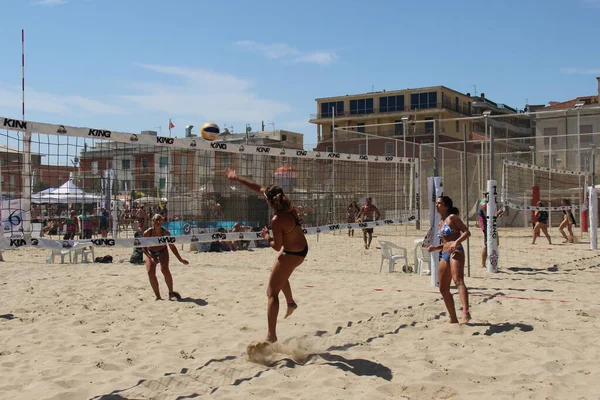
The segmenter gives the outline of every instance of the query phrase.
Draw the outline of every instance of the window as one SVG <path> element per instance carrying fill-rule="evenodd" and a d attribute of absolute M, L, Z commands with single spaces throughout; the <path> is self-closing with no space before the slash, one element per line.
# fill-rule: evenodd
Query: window
<path fill-rule="evenodd" d="M 364 99 L 350 100 L 350 114 L 369 114 L 373 113 L 373 98 L 368 98 Z"/>
<path fill-rule="evenodd" d="M 122 160 L 122 168 L 123 170 L 127 170 L 130 169 L 130 160 L 126 159 Z"/>
<path fill-rule="evenodd" d="M 161 156 L 159 160 L 159 164 L 160 168 L 166 168 L 168 164 L 168 156 Z"/>
<path fill-rule="evenodd" d="M 362 155 L 366 155 L 367 153 L 366 144 L 359 144 L 359 154 Z"/>
<path fill-rule="evenodd" d="M 10 186 L 14 186 L 15 184 L 15 177 L 14 175 L 10 175 L 9 178 L 9 184 Z"/>
<path fill-rule="evenodd" d="M 404 103 L 404 95 L 397 95 L 399 96 L 394 96 L 380 97 L 379 104 L 380 112 L 385 112 L 404 111 L 405 104 Z"/>
<path fill-rule="evenodd" d="M 187 156 L 183 155 L 180 158 L 180 164 L 181 170 L 186 170 L 187 168 Z"/>
<path fill-rule="evenodd" d="M 148 181 L 146 180 L 142 180 L 141 182 L 140 180 L 140 185 L 142 189 L 148 189 Z"/>
<path fill-rule="evenodd" d="M 98 172 L 98 161 L 92 161 L 91 164 L 91 171 L 93 174 L 97 174 Z"/>
<path fill-rule="evenodd" d="M 166 178 L 160 178 L 159 181 L 159 188 L 162 190 L 166 189 Z"/>
<path fill-rule="evenodd" d="M 113 164 L 112 160 L 108 160 L 106 163 L 106 168 L 109 170 L 113 168 Z"/>
<path fill-rule="evenodd" d="M 287 141 L 287 136 L 286 134 L 282 134 L 281 137 L 281 141 Z"/>
<path fill-rule="evenodd" d="M 433 117 L 428 117 L 424 119 L 427 121 L 433 121 L 431 122 L 427 122 L 424 124 L 425 132 L 425 133 L 429 134 L 433 134 L 434 132 L 434 126 Z"/>
<path fill-rule="evenodd" d="M 394 129 L 395 135 L 403 135 L 403 120 L 396 120 L 395 123 Z"/>
<path fill-rule="evenodd" d="M 333 109 L 335 109 L 335 115 L 338 116 L 343 116 L 344 114 L 344 103 L 343 101 L 339 101 L 337 102 L 331 102 L 321 103 L 321 118 L 325 118 L 332 117 L 333 115 Z"/>
<path fill-rule="evenodd" d="M 558 134 L 558 129 L 555 127 L 551 127 L 549 128 L 544 128 L 543 132 L 544 138 L 544 144 L 547 148 L 551 145 L 555 145 L 559 142 L 557 137 L 551 137 Z"/>
<path fill-rule="evenodd" d="M 434 108 L 438 107 L 437 106 L 437 92 L 427 92 L 423 93 L 415 93 L 411 94 L 411 110 Z"/>
<path fill-rule="evenodd" d="M 291 139 L 292 143 L 297 143 L 297 137 L 293 136 Z"/>
<path fill-rule="evenodd" d="M 387 156 L 394 155 L 394 143 L 392 142 L 386 142 L 385 145 L 385 155 Z"/>
<path fill-rule="evenodd" d="M 363 123 L 357 123 L 357 131 L 361 133 L 365 133 L 365 124 Z"/>
<path fill-rule="evenodd" d="M 333 152 L 333 146 L 327 146 L 326 149 L 327 152 Z"/>
<path fill-rule="evenodd" d="M 592 171 L 591 170 L 591 166 L 590 157 L 586 155 L 582 155 L 580 161 L 580 163 L 581 171 L 586 172 Z"/>
<path fill-rule="evenodd" d="M 593 134 L 593 126 L 591 125 L 580 125 L 580 141 L 582 146 L 588 146 L 594 142 L 592 132 Z"/>
<path fill-rule="evenodd" d="M 146 158 L 142 158 L 141 161 L 141 165 L 144 170 L 146 170 L 148 167 L 148 159 Z"/>

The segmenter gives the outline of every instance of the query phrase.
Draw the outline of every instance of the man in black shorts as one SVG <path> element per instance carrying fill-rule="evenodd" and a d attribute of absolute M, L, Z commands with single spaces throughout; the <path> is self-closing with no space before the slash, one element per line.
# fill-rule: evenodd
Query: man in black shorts
<path fill-rule="evenodd" d="M 372 204 L 372 198 L 367 196 L 365 203 L 361 208 L 357 216 L 357 222 L 365 222 L 377 220 L 380 218 L 380 213 L 376 206 Z M 363 231 L 363 236 L 365 249 L 369 249 L 372 239 L 373 232 L 374 228 L 364 228 Z"/>

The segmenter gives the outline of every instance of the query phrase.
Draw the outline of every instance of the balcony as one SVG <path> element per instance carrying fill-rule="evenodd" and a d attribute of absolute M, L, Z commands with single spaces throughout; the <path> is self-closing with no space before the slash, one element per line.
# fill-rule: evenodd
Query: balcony
<path fill-rule="evenodd" d="M 335 118 L 352 118 L 371 117 L 376 115 L 389 116 L 396 114 L 403 115 L 407 113 L 414 113 L 422 111 L 439 110 L 443 109 L 455 112 L 469 117 L 471 113 L 468 106 L 466 107 L 460 104 L 456 104 L 448 99 L 441 102 L 428 104 L 428 107 L 413 108 L 410 106 L 398 107 L 376 108 L 361 110 L 336 110 L 335 115 L 331 111 L 323 113 L 314 114 L 310 114 L 310 118 L 309 122 L 321 122 L 320 119 L 330 119 L 335 116 Z"/>
<path fill-rule="evenodd" d="M 131 170 L 132 175 L 140 176 L 143 175 L 154 175 L 155 171 L 156 170 L 152 167 L 139 167 L 141 168 L 136 168 Z"/>

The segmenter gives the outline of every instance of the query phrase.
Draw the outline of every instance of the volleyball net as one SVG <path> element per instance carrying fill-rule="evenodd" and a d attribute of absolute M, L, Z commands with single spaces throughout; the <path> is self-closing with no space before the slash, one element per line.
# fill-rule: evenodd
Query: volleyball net
<path fill-rule="evenodd" d="M 31 245 L 55 248 L 77 246 L 78 241 L 99 246 L 154 246 L 159 238 L 139 238 L 139 233 L 148 228 L 153 214 L 162 214 L 166 221 L 163 225 L 170 233 L 172 242 L 208 242 L 216 240 L 260 240 L 260 228 L 269 225 L 272 211 L 262 196 L 223 176 L 224 168 L 234 168 L 239 175 L 265 185 L 280 185 L 296 207 L 306 234 L 406 223 L 415 220 L 413 208 L 415 159 L 411 158 L 344 152 L 305 150 L 301 145 L 285 149 L 282 144 L 294 144 L 273 138 L 250 141 L 223 136 L 217 141 L 209 142 L 200 137 L 177 138 L 160 136 L 153 132 L 133 133 L 23 121 L 2 118 L 4 131 L 0 135 L 1 176 L 3 248 Z M 354 200 L 360 207 L 369 196 L 382 214 L 379 221 L 355 222 L 348 219 L 348 207 Z M 77 236 L 63 240 L 56 240 L 73 231 L 72 222 L 76 219 Z M 409 190 L 397 190 L 403 186 Z"/>

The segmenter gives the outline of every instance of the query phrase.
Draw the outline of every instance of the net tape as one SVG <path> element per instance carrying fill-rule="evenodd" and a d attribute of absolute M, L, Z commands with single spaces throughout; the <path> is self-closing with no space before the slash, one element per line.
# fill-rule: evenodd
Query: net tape
<path fill-rule="evenodd" d="M 566 170 L 561 170 L 552 168 L 537 166 L 539 165 L 533 165 L 525 163 L 508 160 L 504 160 L 504 164 L 509 166 L 513 166 L 523 168 L 530 169 L 547 172 L 562 174 L 581 176 L 588 176 L 588 172 L 582 172 Z"/>
<path fill-rule="evenodd" d="M 2 117 L 4 129 L 41 134 L 87 138 L 113 141 L 123 143 L 130 143 L 140 145 L 150 145 L 192 150 L 214 150 L 233 153 L 268 155 L 310 159 L 334 159 L 354 161 L 385 163 L 395 163 L 410 164 L 416 162 L 415 158 L 388 156 L 366 155 L 331 152 L 311 151 L 300 149 L 285 149 L 277 147 L 244 145 L 223 142 L 219 141 L 209 142 L 199 138 L 177 138 L 146 135 L 80 127 L 16 120 Z"/>
<path fill-rule="evenodd" d="M 0 235 L 0 250 L 13 249 L 25 246 L 57 250 L 64 249 L 76 249 L 90 246 L 99 247 L 148 247 L 172 244 L 206 243 L 219 240 L 230 241 L 245 240 L 249 241 L 264 240 L 260 232 L 236 232 L 220 233 L 191 234 L 193 235 L 171 236 L 123 239 L 119 238 L 102 238 L 87 240 L 59 240 L 39 238 L 21 237 L 17 238 Z M 345 229 L 358 229 L 373 228 L 388 225 L 410 223 L 417 219 L 414 215 L 409 217 L 356 223 L 334 224 L 320 226 L 316 227 L 304 228 L 303 232 L 308 235 L 323 233 L 329 233 Z"/>

